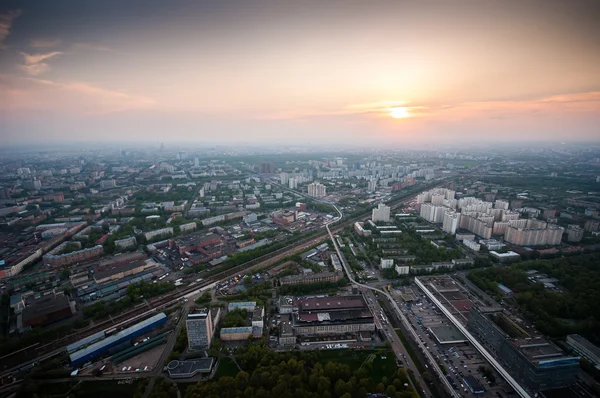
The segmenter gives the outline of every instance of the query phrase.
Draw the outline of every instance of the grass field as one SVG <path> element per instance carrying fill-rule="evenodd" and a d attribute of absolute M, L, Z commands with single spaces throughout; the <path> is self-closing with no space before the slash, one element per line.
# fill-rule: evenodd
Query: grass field
<path fill-rule="evenodd" d="M 235 377 L 239 371 L 238 368 L 231 358 L 221 358 L 215 375 L 215 380 L 221 377 L 227 377 L 225 376 Z"/>
<path fill-rule="evenodd" d="M 334 362 L 348 365 L 353 370 L 360 368 L 370 355 L 375 355 L 375 358 L 371 361 L 372 367 L 371 376 L 376 383 L 380 381 L 382 377 L 391 377 L 397 369 L 396 360 L 395 356 L 393 352 L 385 352 L 378 356 L 377 351 L 371 350 L 325 350 L 320 352 L 321 357 L 320 362 L 325 365 L 329 362 Z"/>

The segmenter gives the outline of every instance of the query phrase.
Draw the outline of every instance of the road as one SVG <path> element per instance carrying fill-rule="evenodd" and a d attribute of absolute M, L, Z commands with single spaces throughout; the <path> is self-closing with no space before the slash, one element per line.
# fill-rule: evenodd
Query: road
<path fill-rule="evenodd" d="M 326 227 L 331 240 L 342 264 L 344 270 L 349 280 L 354 284 L 364 289 L 370 290 L 382 295 L 389 300 L 397 315 L 404 325 L 406 330 L 412 333 L 414 339 L 429 362 L 428 366 L 433 369 L 438 376 L 439 380 L 444 384 L 449 395 L 458 398 L 459 396 L 455 391 L 434 359 L 417 336 L 415 331 L 411 328 L 409 323 L 405 316 L 402 312 L 393 298 L 389 293 L 381 289 L 357 282 L 354 277 L 354 275 L 338 246 L 333 234 L 330 229 L 330 223 Z M 432 396 L 426 383 L 421 379 L 423 391 L 427 396 Z M 416 376 L 421 377 L 419 372 L 412 363 L 411 368 Z M 332 206 L 339 212 L 339 216 L 334 222 L 342 219 L 342 214 L 336 206 Z"/>
<path fill-rule="evenodd" d="M 395 353 L 396 357 L 410 369 L 421 386 L 427 386 L 416 366 L 409 355 L 397 334 L 395 333 L 389 322 L 379 321 L 381 325 L 380 329 L 384 330 L 384 332 L 391 344 L 392 350 Z M 363 294 L 367 299 L 368 304 L 377 320 L 381 319 L 380 312 L 382 309 L 372 291 L 368 289 L 363 289 Z M 409 377 L 409 381 L 414 390 L 417 391 L 417 387 L 413 383 L 412 379 Z"/>

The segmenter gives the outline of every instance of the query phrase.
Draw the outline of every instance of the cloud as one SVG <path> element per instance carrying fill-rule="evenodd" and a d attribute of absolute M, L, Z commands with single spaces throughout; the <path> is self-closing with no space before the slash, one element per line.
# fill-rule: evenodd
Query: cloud
<path fill-rule="evenodd" d="M 0 102 L 8 105 L 9 110 L 49 110 L 68 113 L 70 116 L 83 115 L 103 114 L 129 110 L 153 108 L 157 102 L 152 98 L 145 96 L 127 93 L 122 91 L 108 89 L 83 82 L 71 81 L 61 82 L 31 77 L 18 77 L 11 75 L 0 75 Z"/>
<path fill-rule="evenodd" d="M 31 39 L 29 46 L 35 48 L 51 48 L 59 46 L 62 42 L 62 40 L 60 39 L 33 39 L 32 41 Z"/>
<path fill-rule="evenodd" d="M 0 50 L 6 48 L 4 41 L 10 34 L 13 21 L 21 14 L 21 10 L 14 10 L 0 15 Z"/>
<path fill-rule="evenodd" d="M 35 54 L 20 53 L 24 56 L 24 65 L 20 65 L 20 69 L 31 75 L 36 76 L 48 70 L 49 70 L 49 65 L 42 61 L 48 60 L 64 53 L 55 51 L 54 52 Z"/>
<path fill-rule="evenodd" d="M 72 43 L 71 48 L 72 50 L 93 51 L 107 52 L 119 54 L 122 52 L 113 49 L 106 46 L 89 43 L 76 42 L 78 43 Z"/>
<path fill-rule="evenodd" d="M 507 101 L 486 101 L 450 103 L 438 105 L 422 104 L 398 101 L 382 101 L 344 105 L 337 108 L 325 109 L 293 109 L 269 113 L 258 118 L 266 120 L 281 120 L 308 119 L 318 117 L 357 117 L 368 118 L 389 119 L 390 109 L 397 107 L 406 107 L 411 117 L 397 121 L 403 123 L 412 119 L 465 120 L 483 117 L 497 119 L 508 119 L 512 115 L 533 115 L 571 113 L 590 113 L 600 115 L 600 92 L 586 92 L 584 93 L 570 93 L 537 98 L 529 100 Z"/>

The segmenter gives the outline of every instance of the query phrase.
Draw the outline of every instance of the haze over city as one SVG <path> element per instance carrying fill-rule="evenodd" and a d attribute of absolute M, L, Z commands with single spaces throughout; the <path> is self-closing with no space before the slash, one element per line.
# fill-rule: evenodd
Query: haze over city
<path fill-rule="evenodd" d="M 31 143 L 98 141 L 171 141 L 237 143 L 306 143 L 385 144 L 504 141 L 598 141 L 600 121 L 600 2 L 532 1 L 489 2 L 449 1 L 238 1 L 161 2 L 157 1 L 48 2 L 36 1 L 3 1 L 0 11 L 0 144 L 4 146 Z"/>

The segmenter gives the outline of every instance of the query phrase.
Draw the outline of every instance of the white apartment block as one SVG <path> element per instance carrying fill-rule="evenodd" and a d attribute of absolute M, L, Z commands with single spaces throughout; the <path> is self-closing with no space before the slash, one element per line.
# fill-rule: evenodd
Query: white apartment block
<path fill-rule="evenodd" d="M 465 239 L 464 241 L 463 239 L 463 244 L 468 248 L 473 251 L 476 252 L 480 251 L 481 245 L 473 240 Z"/>
<path fill-rule="evenodd" d="M 173 233 L 173 228 L 171 227 L 166 227 L 168 228 L 164 228 L 152 231 L 146 232 L 144 235 L 146 239 L 146 240 L 150 240 L 157 236 L 170 235 L 174 234 Z"/>
<path fill-rule="evenodd" d="M 446 197 L 442 194 L 433 194 L 431 198 L 431 203 L 435 206 L 442 206 L 444 202 L 445 198 Z"/>
<path fill-rule="evenodd" d="M 390 222 L 390 207 L 382 203 L 380 203 L 377 208 L 373 209 L 372 212 L 372 221 L 375 222 L 381 221 L 382 222 Z"/>
<path fill-rule="evenodd" d="M 283 185 L 287 185 L 289 182 L 289 177 L 288 173 L 283 172 L 281 173 L 280 174 L 280 183 Z"/>
<path fill-rule="evenodd" d="M 387 259 L 381 258 L 380 263 L 380 269 L 388 269 L 393 267 L 394 265 L 394 260 L 392 259 Z"/>
<path fill-rule="evenodd" d="M 317 197 L 317 198 L 326 196 L 326 186 L 322 184 L 318 183 L 315 182 L 308 185 L 308 195 L 312 197 Z"/>
<path fill-rule="evenodd" d="M 398 265 L 396 265 L 395 270 L 398 275 L 408 275 L 410 272 L 410 266 L 406 265 L 402 266 Z"/>
<path fill-rule="evenodd" d="M 421 205 L 420 216 L 426 220 L 433 223 L 442 223 L 444 220 L 444 215 L 449 209 L 445 207 L 441 206 L 436 206 L 430 203 L 425 203 Z"/>
<path fill-rule="evenodd" d="M 296 178 L 289 178 L 288 183 L 289 190 L 290 189 L 297 189 L 298 181 Z"/>
<path fill-rule="evenodd" d="M 509 203 L 508 201 L 497 199 L 494 204 L 494 208 L 497 209 L 508 210 L 509 208 Z"/>
<path fill-rule="evenodd" d="M 442 230 L 449 234 L 455 234 L 459 226 L 460 222 L 460 218 L 461 214 L 454 211 L 446 211 L 444 215 L 443 225 Z"/>

